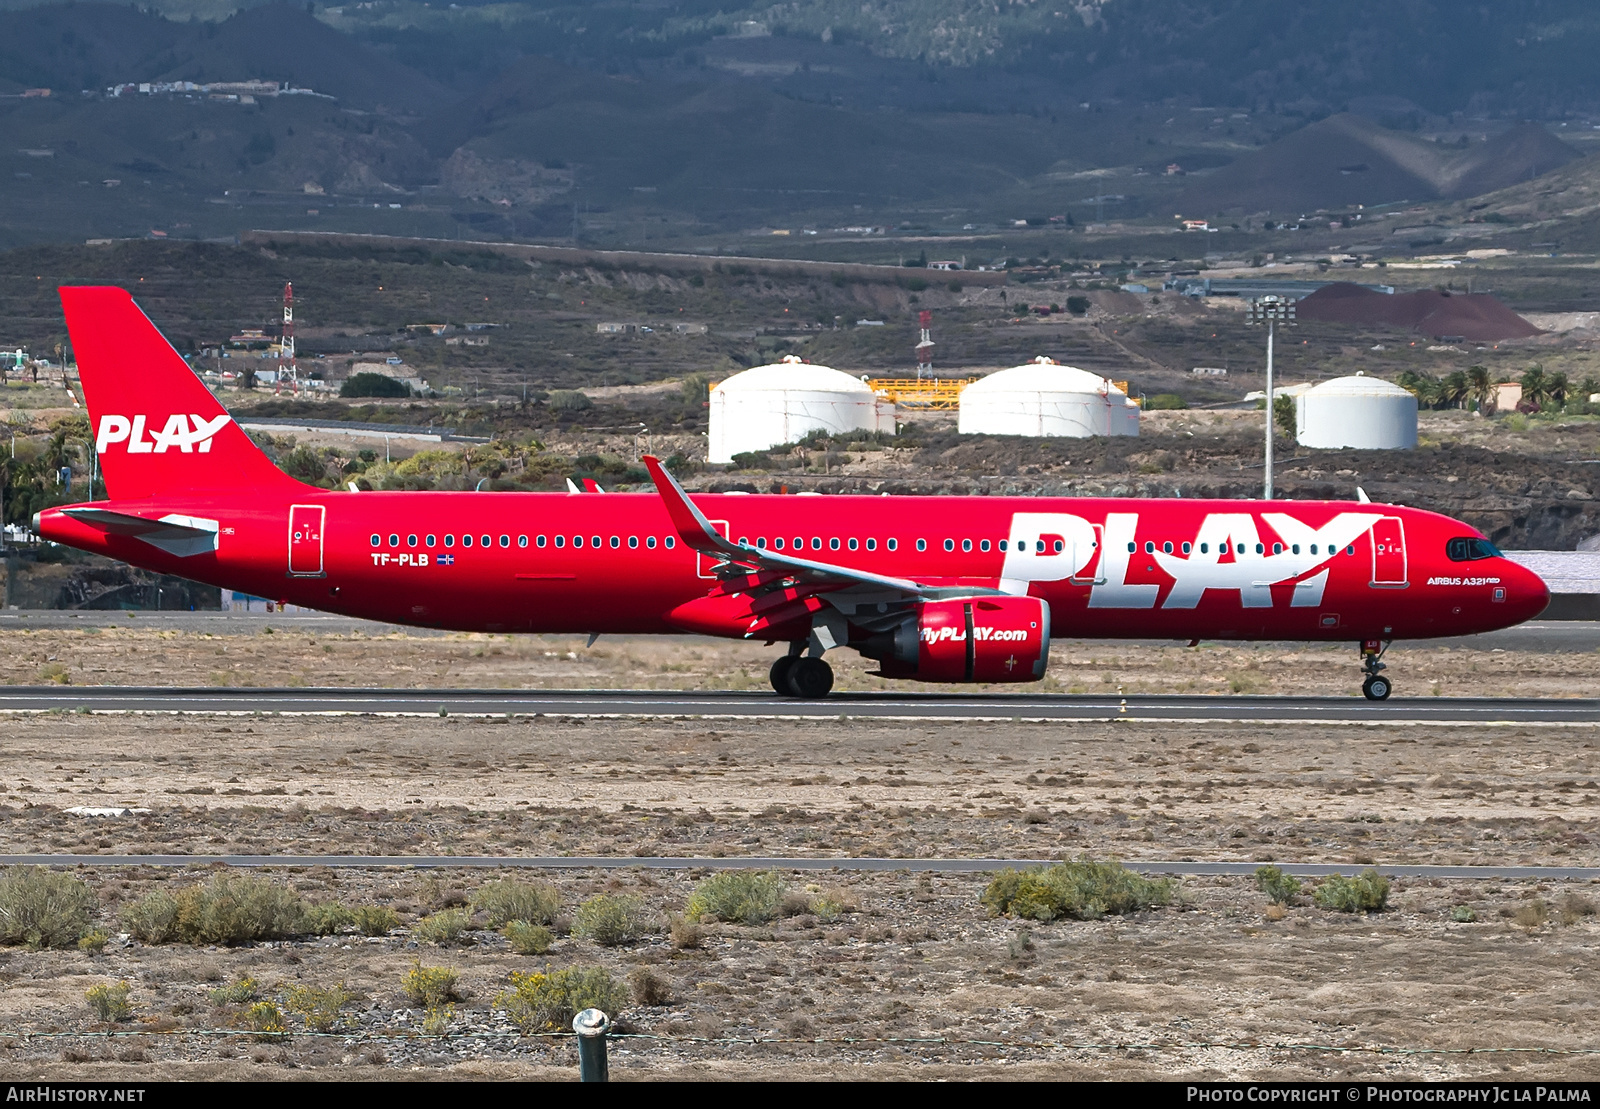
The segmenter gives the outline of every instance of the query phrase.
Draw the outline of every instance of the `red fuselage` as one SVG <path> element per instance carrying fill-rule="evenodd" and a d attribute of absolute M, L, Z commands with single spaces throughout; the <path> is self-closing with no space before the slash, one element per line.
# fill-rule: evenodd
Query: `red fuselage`
<path fill-rule="evenodd" d="M 727 538 L 821 562 L 932 585 L 1001 590 L 1043 599 L 1056 637 L 1201 639 L 1388 640 L 1460 635 L 1506 627 L 1539 614 L 1549 598 L 1539 577 L 1501 556 L 1455 560 L 1446 552 L 1451 539 L 1478 536 L 1476 530 L 1442 515 L 1404 507 L 1361 503 L 970 497 L 695 495 L 696 506 Z M 140 566 L 306 607 L 399 624 L 488 632 L 746 634 L 742 623 L 720 629 L 672 615 L 716 586 L 712 560 L 684 545 L 657 494 L 330 492 L 304 488 L 252 496 L 244 492 L 102 502 L 120 512 L 152 519 L 175 516 L 216 525 L 215 549 L 180 556 L 133 536 L 108 533 L 51 509 L 38 518 L 43 537 Z"/>

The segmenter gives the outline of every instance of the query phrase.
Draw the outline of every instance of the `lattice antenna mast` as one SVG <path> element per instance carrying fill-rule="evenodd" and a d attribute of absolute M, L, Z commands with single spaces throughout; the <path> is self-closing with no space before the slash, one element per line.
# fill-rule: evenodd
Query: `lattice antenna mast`
<path fill-rule="evenodd" d="M 923 310 L 919 314 L 920 340 L 915 349 L 917 364 L 917 379 L 921 380 L 924 376 L 932 376 L 932 360 L 934 343 L 931 337 L 931 328 L 932 316 L 931 311 Z"/>
<path fill-rule="evenodd" d="M 283 312 L 282 335 L 280 350 L 280 371 L 278 377 L 278 386 L 275 392 L 280 392 L 285 373 L 287 373 L 293 393 L 298 396 L 298 380 L 295 341 L 292 283 L 286 283 L 283 295 Z"/>

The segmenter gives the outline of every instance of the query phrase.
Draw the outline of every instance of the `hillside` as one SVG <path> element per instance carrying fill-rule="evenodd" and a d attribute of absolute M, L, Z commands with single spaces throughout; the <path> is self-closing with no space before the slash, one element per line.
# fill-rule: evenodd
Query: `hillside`
<path fill-rule="evenodd" d="M 1508 129 L 1483 142 L 1469 142 L 1464 147 L 1424 141 L 1416 136 L 1384 128 L 1366 118 L 1345 113 L 1312 124 L 1233 162 L 1214 173 L 1195 179 L 1179 198 L 1185 214 L 1270 211 L 1282 213 L 1473 196 L 1548 172 L 1577 159 L 1580 155 L 1541 126 L 1528 124 Z"/>

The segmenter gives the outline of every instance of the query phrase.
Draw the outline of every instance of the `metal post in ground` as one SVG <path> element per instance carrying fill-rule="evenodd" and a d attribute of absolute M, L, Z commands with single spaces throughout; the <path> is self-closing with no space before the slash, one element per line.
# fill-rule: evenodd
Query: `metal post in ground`
<path fill-rule="evenodd" d="M 577 1014 L 571 1024 L 578 1038 L 580 1078 L 581 1082 L 605 1082 L 609 1081 L 606 1037 L 612 1024 L 605 1013 L 590 1007 Z"/>

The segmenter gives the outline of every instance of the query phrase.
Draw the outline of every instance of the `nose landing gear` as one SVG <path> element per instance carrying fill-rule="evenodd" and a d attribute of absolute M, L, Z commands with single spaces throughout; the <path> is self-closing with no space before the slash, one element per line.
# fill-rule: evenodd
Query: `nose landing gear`
<path fill-rule="evenodd" d="M 1365 640 L 1361 646 L 1365 676 L 1362 687 L 1363 694 L 1367 699 L 1377 701 L 1387 700 L 1392 691 L 1392 682 L 1380 673 L 1387 667 L 1381 660 L 1389 644 L 1375 640 Z"/>
<path fill-rule="evenodd" d="M 827 696 L 833 686 L 833 673 L 831 667 L 820 658 L 802 657 L 795 648 L 791 648 L 792 653 L 775 660 L 768 675 L 774 691 L 781 696 L 809 699 L 819 699 Z M 803 641 L 795 646 L 804 649 Z"/>

